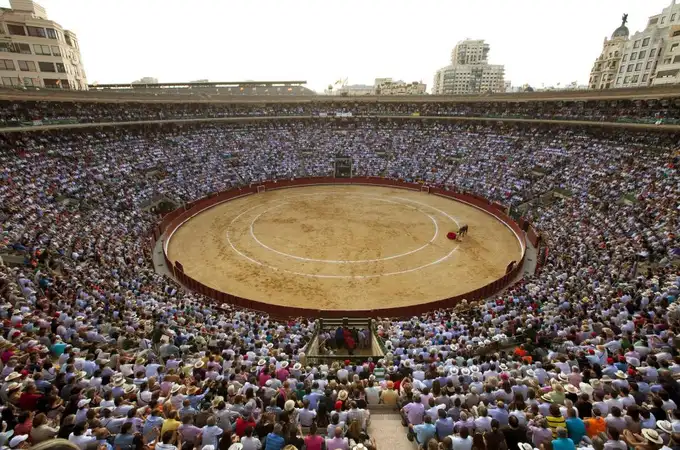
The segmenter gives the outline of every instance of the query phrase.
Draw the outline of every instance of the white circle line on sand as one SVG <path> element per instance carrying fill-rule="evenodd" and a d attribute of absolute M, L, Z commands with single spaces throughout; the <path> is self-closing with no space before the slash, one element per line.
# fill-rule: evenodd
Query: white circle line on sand
<path fill-rule="evenodd" d="M 245 259 L 257 265 L 266 267 L 272 270 L 300 276 L 319 278 L 342 279 L 361 279 L 374 278 L 404 274 L 420 270 L 425 268 L 442 262 L 452 256 L 458 249 L 459 245 L 454 248 L 446 255 L 434 261 L 414 268 L 399 271 L 369 275 L 328 275 L 312 274 L 293 271 L 270 265 L 254 259 L 245 254 L 236 248 L 229 237 L 229 231 L 227 231 L 226 235 L 228 243 L 235 252 Z"/>
<path fill-rule="evenodd" d="M 254 217 L 249 226 L 251 236 L 257 244 L 265 249 L 283 256 L 306 262 L 321 262 L 335 264 L 348 264 L 367 263 L 390 260 L 413 254 L 424 249 L 433 243 L 439 235 L 439 227 L 436 220 L 432 216 L 417 208 L 397 202 L 385 199 L 375 198 L 375 200 L 406 206 L 420 212 L 430 218 L 435 228 L 434 234 L 430 240 L 420 247 L 410 251 L 399 254 L 381 258 L 368 259 L 362 260 L 338 260 L 320 259 L 303 257 L 279 251 L 265 244 L 258 239 L 254 232 L 254 226 L 256 221 L 263 215 L 290 202 L 285 202 L 272 207 L 260 213 Z"/>
<path fill-rule="evenodd" d="M 385 276 L 391 276 L 414 272 L 442 262 L 451 257 L 458 250 L 460 244 L 453 248 L 449 253 L 438 259 L 429 263 L 414 268 L 385 273 L 369 275 L 328 275 L 312 274 L 293 271 L 270 265 L 257 260 L 245 254 L 236 247 L 231 240 L 228 228 L 226 234 L 227 241 L 234 252 L 254 264 L 276 271 L 301 276 L 318 278 L 341 279 L 360 279 L 377 278 Z M 406 199 L 399 197 L 395 197 L 404 200 L 409 201 L 429 207 L 440 213 L 456 223 L 459 226 L 457 221 L 450 215 L 430 205 L 419 202 Z M 234 218 L 230 223 L 232 224 L 242 216 L 248 212 L 264 205 L 257 205 L 243 211 Z M 310 196 L 327 195 L 327 193 L 317 193 L 313 194 L 301 194 L 297 196 Z M 366 194 L 357 194 L 368 197 L 378 197 L 378 196 Z M 284 201 L 278 203 L 288 203 Z"/>

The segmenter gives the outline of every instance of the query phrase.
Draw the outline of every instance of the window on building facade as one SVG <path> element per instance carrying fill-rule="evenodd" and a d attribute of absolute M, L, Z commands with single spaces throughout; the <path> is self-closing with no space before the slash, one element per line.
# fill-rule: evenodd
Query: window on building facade
<path fill-rule="evenodd" d="M 638 75 L 634 75 L 632 78 L 632 82 L 634 83 L 638 82 L 639 77 Z"/>
<path fill-rule="evenodd" d="M 644 58 L 646 55 L 646 51 L 643 50 L 638 53 L 638 59 L 644 59 Z"/>
<path fill-rule="evenodd" d="M 627 71 L 628 72 L 632 72 L 634 66 L 632 65 L 634 64 L 630 64 L 629 66 L 628 64 Z"/>
<path fill-rule="evenodd" d="M 663 63 L 664 64 L 669 64 L 671 63 L 671 59 L 670 57 L 668 58 L 664 58 Z"/>
<path fill-rule="evenodd" d="M 27 31 L 29 36 L 46 38 L 46 33 L 44 28 L 40 27 L 26 26 Z"/>
<path fill-rule="evenodd" d="M 54 65 L 54 63 L 50 62 L 42 62 L 42 61 L 38 63 L 41 72 L 56 72 Z"/>
<path fill-rule="evenodd" d="M 670 21 L 672 22 L 674 21 L 676 17 L 676 13 L 673 13 L 671 16 Z"/>
<path fill-rule="evenodd" d="M 641 42 L 642 41 L 638 40 L 634 42 L 634 44 L 633 48 L 636 49 L 640 47 L 640 44 Z"/>
<path fill-rule="evenodd" d="M 59 46 L 51 46 L 53 56 L 62 56 L 61 51 Z"/>
<path fill-rule="evenodd" d="M 17 53 L 26 54 L 32 54 L 31 49 L 29 44 L 25 43 L 14 43 L 16 50 Z"/>
<path fill-rule="evenodd" d="M 2 77 L 2 82 L 4 86 L 18 86 L 20 85 L 20 81 L 18 77 Z"/>
<path fill-rule="evenodd" d="M 656 49 L 651 49 L 650 52 L 649 56 L 652 57 L 654 57 L 656 53 Z"/>
<path fill-rule="evenodd" d="M 638 71 L 642 69 L 642 63 L 637 63 L 635 67 L 635 70 Z"/>
<path fill-rule="evenodd" d="M 58 88 L 60 87 L 60 80 L 56 79 L 50 79 L 44 78 L 46 79 L 43 79 L 45 86 L 45 87 Z"/>
<path fill-rule="evenodd" d="M 670 48 L 669 50 L 670 52 L 674 52 L 680 44 L 676 43 L 673 43 Z"/>
<path fill-rule="evenodd" d="M 636 59 L 637 55 L 636 51 L 635 53 L 634 51 L 632 54 L 631 52 L 630 60 L 632 61 Z"/>
<path fill-rule="evenodd" d="M 648 38 L 644 38 L 642 41 L 642 47 L 646 47 L 649 43 L 650 39 L 648 36 Z"/>
<path fill-rule="evenodd" d="M 57 72 L 62 73 L 66 73 L 66 70 L 64 64 L 60 63 L 56 63 L 56 68 Z"/>
<path fill-rule="evenodd" d="M 642 77 L 641 81 L 644 82 L 646 82 L 648 78 L 648 74 L 644 74 Z"/>
<path fill-rule="evenodd" d="M 0 70 L 9 70 L 14 71 L 15 69 L 14 62 L 11 60 L 4 59 L 0 59 Z"/>
<path fill-rule="evenodd" d="M 51 56 L 50 46 L 44 45 L 35 44 L 33 45 L 36 56 L 37 55 L 47 55 Z"/>
<path fill-rule="evenodd" d="M 19 69 L 22 71 L 29 71 L 33 72 L 37 71 L 35 62 L 31 61 L 20 61 L 22 60 L 18 61 Z"/>
<path fill-rule="evenodd" d="M 624 84 L 629 83 L 630 81 L 631 76 L 630 78 L 630 76 L 626 76 L 624 79 Z"/>
<path fill-rule="evenodd" d="M 621 66 L 619 72 L 619 73 L 623 73 L 625 70 L 625 66 Z"/>
<path fill-rule="evenodd" d="M 19 35 L 26 36 L 26 32 L 24 27 L 23 25 L 19 25 L 7 24 L 8 31 L 10 35 Z"/>
<path fill-rule="evenodd" d="M 661 18 L 660 24 L 664 24 L 665 22 L 666 17 L 665 16 Z"/>
<path fill-rule="evenodd" d="M 55 29 L 50 28 L 46 28 L 47 36 L 48 38 L 57 40 L 57 33 Z"/>

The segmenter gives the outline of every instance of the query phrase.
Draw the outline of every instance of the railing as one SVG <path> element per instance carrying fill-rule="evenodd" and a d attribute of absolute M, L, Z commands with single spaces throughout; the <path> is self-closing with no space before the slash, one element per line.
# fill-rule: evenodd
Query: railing
<path fill-rule="evenodd" d="M 235 198 L 256 193 L 257 185 L 237 188 L 203 198 L 187 204 L 184 207 L 167 214 L 153 232 L 155 240 L 164 235 L 168 236 L 163 249 L 166 264 L 180 283 L 192 290 L 221 303 L 227 303 L 237 307 L 263 311 L 274 317 L 305 317 L 309 318 L 328 317 L 336 318 L 345 317 L 410 317 L 437 309 L 446 309 L 454 307 L 463 299 L 470 301 L 482 300 L 506 288 L 521 273 L 525 255 L 525 247 L 522 228 L 506 213 L 507 208 L 502 205 L 494 203 L 474 194 L 457 192 L 432 186 L 429 193 L 464 202 L 483 210 L 508 226 L 517 237 L 522 248 L 522 257 L 513 268 L 502 277 L 484 286 L 464 294 L 432 302 L 400 307 L 365 310 L 324 310 L 284 306 L 255 301 L 236 296 L 208 287 L 184 273 L 180 263 L 169 261 L 167 254 L 167 245 L 173 233 L 188 219 L 211 207 Z M 314 177 L 297 179 L 266 182 L 262 184 L 268 190 L 314 185 L 335 184 L 373 185 L 399 188 L 420 191 L 421 184 L 375 177 L 361 177 L 345 179 L 329 177 Z M 532 244 L 540 240 L 540 235 L 525 220 L 522 225 L 528 230 L 527 235 Z"/>

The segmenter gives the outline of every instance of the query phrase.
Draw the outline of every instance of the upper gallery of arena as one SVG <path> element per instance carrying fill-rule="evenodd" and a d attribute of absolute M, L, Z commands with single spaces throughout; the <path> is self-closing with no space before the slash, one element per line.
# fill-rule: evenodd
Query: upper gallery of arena
<path fill-rule="evenodd" d="M 553 91 L 467 96 L 386 96 L 347 97 L 318 95 L 298 84 L 272 82 L 265 85 L 231 84 L 226 87 L 198 87 L 187 84 L 173 84 L 163 88 L 135 88 L 123 89 L 124 85 L 94 86 L 88 91 L 60 91 L 0 89 L 0 127 L 20 127 L 40 125 L 192 119 L 204 120 L 233 117 L 290 116 L 394 116 L 447 117 L 516 120 L 608 122 L 620 124 L 675 125 L 680 124 L 680 89 L 675 86 L 639 89 L 621 89 L 605 91 Z"/>

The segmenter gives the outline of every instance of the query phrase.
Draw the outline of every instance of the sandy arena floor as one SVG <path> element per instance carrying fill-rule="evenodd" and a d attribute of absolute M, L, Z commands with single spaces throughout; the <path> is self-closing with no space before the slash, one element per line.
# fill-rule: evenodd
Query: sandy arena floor
<path fill-rule="evenodd" d="M 508 262 L 521 259 L 521 247 L 514 233 L 494 217 L 471 206 L 435 195 L 393 188 L 339 185 L 306 187 L 277 190 L 248 196 L 220 204 L 192 218 L 176 231 L 168 244 L 168 255 L 171 261 L 180 261 L 188 275 L 218 290 L 257 301 L 305 308 L 354 310 L 394 307 L 434 301 L 471 291 L 503 276 Z M 456 223 L 469 225 L 469 235 L 459 242 L 447 240 L 446 233 L 459 230 Z"/>

